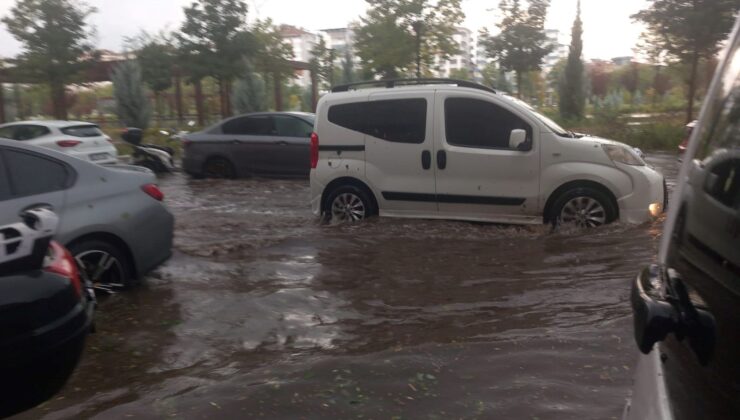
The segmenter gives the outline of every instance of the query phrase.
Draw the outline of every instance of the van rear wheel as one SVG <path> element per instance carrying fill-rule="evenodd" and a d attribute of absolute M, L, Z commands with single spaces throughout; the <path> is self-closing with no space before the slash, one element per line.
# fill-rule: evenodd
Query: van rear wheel
<path fill-rule="evenodd" d="M 352 223 L 361 221 L 375 214 L 377 210 L 374 203 L 367 192 L 362 189 L 352 185 L 340 186 L 332 192 L 327 199 L 325 211 L 330 221 L 336 223 Z"/>

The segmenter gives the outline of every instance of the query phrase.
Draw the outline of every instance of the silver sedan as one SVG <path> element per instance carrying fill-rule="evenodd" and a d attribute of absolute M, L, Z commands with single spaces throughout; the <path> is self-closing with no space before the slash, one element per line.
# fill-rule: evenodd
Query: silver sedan
<path fill-rule="evenodd" d="M 314 114 L 294 112 L 267 112 L 242 115 L 225 120 L 200 132 L 186 134 L 182 139 L 184 148 L 183 169 L 192 176 L 199 177 L 232 178 L 259 175 L 299 177 L 308 177 L 310 170 L 310 137 L 313 130 Z"/>
<path fill-rule="evenodd" d="M 0 225 L 15 222 L 24 210 L 41 207 L 52 209 L 60 218 L 59 230 L 55 239 L 66 246 L 74 255 L 84 274 L 100 288 L 120 288 L 128 286 L 170 257 L 173 239 L 174 218 L 162 201 L 164 196 L 157 187 L 155 175 L 147 169 L 125 165 L 102 166 L 51 150 L 0 138 Z"/>

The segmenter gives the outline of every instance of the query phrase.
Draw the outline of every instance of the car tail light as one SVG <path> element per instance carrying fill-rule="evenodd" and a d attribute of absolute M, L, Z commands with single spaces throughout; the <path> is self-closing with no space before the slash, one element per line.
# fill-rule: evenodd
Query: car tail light
<path fill-rule="evenodd" d="M 45 267 L 45 271 L 56 274 L 69 279 L 78 297 L 82 297 L 82 286 L 79 274 L 79 271 L 74 258 L 68 250 L 56 242 L 52 241 L 50 244 L 50 248 L 52 255 L 52 260 L 50 264 Z"/>
<path fill-rule="evenodd" d="M 319 138 L 316 132 L 312 132 L 310 139 L 311 143 L 310 145 L 311 169 L 315 169 L 317 167 L 319 158 Z"/>
<path fill-rule="evenodd" d="M 55 142 L 58 146 L 67 148 L 68 147 L 74 147 L 81 143 L 81 141 L 75 140 L 62 140 Z"/>
<path fill-rule="evenodd" d="M 141 186 L 141 189 L 150 196 L 155 199 L 161 202 L 164 198 L 164 193 L 160 190 L 156 184 L 146 184 Z"/>
<path fill-rule="evenodd" d="M 189 147 L 192 142 L 193 141 L 184 137 L 181 139 L 183 146 L 183 148 L 186 149 Z"/>

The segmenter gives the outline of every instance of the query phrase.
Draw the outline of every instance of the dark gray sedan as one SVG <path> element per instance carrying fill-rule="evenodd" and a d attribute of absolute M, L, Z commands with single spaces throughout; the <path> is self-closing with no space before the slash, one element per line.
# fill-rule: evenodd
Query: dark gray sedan
<path fill-rule="evenodd" d="M 182 140 L 184 146 L 183 169 L 192 176 L 200 177 L 235 178 L 255 175 L 307 177 L 310 171 L 310 137 L 313 130 L 314 114 L 294 112 L 272 112 L 247 114 L 227 119 L 202 131 L 185 135 Z"/>

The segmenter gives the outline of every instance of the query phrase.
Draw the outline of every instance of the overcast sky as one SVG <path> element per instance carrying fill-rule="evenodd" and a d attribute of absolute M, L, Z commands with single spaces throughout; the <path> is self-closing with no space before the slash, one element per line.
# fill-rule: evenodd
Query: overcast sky
<path fill-rule="evenodd" d="M 137 34 L 143 29 L 153 33 L 166 28 L 171 30 L 178 28 L 184 16 L 182 8 L 193 0 L 87 0 L 87 3 L 97 8 L 98 12 L 89 19 L 97 30 L 97 44 L 102 48 L 117 51 L 121 49 L 123 37 Z M 586 59 L 597 58 L 607 59 L 618 56 L 631 55 L 642 28 L 631 21 L 629 16 L 647 6 L 647 0 L 582 0 L 584 28 L 584 55 Z M 348 22 L 355 20 L 365 12 L 365 0 L 247 0 L 249 7 L 249 19 L 270 17 L 278 24 L 285 23 L 313 30 L 346 26 Z M 495 31 L 497 0 L 463 0 L 463 7 L 466 17 L 465 26 L 476 32 L 485 26 Z M 564 41 L 568 42 L 576 8 L 576 0 L 552 0 L 548 11 L 547 28 L 559 29 L 565 33 Z M 6 30 L 5 25 L 0 25 L 0 56 L 15 56 L 22 48 Z M 6 16 L 15 3 L 15 0 L 0 0 L 0 16 Z"/>

